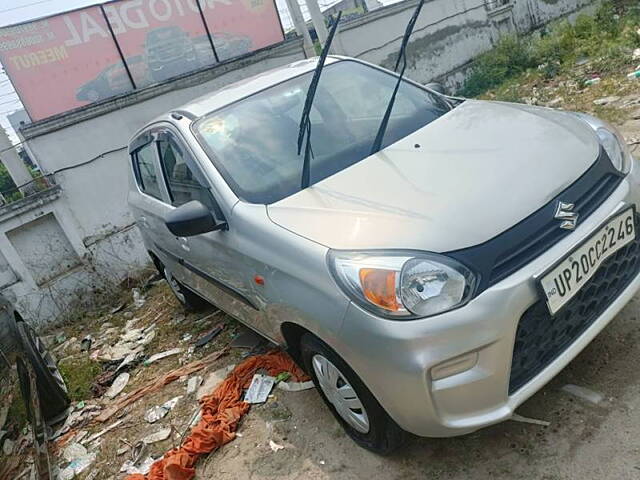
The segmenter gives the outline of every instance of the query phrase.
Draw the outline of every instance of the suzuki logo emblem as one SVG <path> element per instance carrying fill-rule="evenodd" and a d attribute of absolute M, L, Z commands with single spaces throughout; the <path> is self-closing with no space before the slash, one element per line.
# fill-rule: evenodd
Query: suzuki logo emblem
<path fill-rule="evenodd" d="M 579 216 L 578 213 L 573 211 L 575 206 L 573 203 L 566 203 L 559 201 L 554 218 L 562 221 L 560 228 L 569 230 L 573 230 L 576 228 Z"/>

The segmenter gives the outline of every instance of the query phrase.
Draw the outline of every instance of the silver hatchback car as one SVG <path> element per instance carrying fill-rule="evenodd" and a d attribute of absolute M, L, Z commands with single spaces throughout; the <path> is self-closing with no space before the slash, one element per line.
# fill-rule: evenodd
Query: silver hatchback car
<path fill-rule="evenodd" d="M 638 169 L 619 132 L 605 123 L 587 115 L 514 104 L 459 99 L 443 95 L 409 80 L 402 79 L 380 150 L 371 155 L 371 146 L 398 77 L 390 71 L 350 58 L 328 57 L 309 117 L 311 159 L 306 183 L 297 143 L 300 117 L 317 60 L 302 61 L 234 84 L 156 119 L 135 134 L 130 144 L 131 176 L 129 201 L 152 259 L 186 307 L 196 308 L 206 299 L 272 341 L 285 346 L 313 378 L 330 409 L 357 443 L 379 453 L 389 452 L 400 443 L 406 431 L 425 437 L 458 436 L 510 418 L 515 409 L 568 364 L 610 321 L 640 286 L 640 241 L 637 237 Z"/>

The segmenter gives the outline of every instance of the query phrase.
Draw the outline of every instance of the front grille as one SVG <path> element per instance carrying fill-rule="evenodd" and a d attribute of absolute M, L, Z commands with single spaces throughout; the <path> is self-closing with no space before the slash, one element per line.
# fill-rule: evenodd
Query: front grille
<path fill-rule="evenodd" d="M 509 386 L 509 394 L 515 392 L 533 378 L 552 362 L 578 338 L 591 325 L 631 282 L 640 269 L 640 238 L 636 238 L 633 242 L 621 249 L 603 263 L 595 274 L 555 316 L 551 316 L 544 301 L 539 301 L 528 309 L 521 318 L 517 330 L 513 355 Z M 636 230 L 639 225 L 636 218 Z"/>
<path fill-rule="evenodd" d="M 559 228 L 561 222 L 554 217 L 559 201 L 576 205 L 574 211 L 579 213 L 579 223 L 593 213 L 614 191 L 619 185 L 623 177 L 613 167 L 605 152 L 602 148 L 599 158 L 586 172 L 571 185 L 541 208 L 508 230 L 482 244 L 447 253 L 475 271 L 480 279 L 476 295 L 525 266 L 572 232 L 568 230 Z"/>
<path fill-rule="evenodd" d="M 539 256 L 571 232 L 565 229 L 560 229 L 558 220 L 551 216 L 548 222 L 519 244 L 501 253 L 496 259 L 490 277 L 490 282 L 494 283 L 506 277 Z M 620 182 L 620 176 L 612 174 L 606 174 L 596 183 L 579 197 L 572 202 L 575 206 L 575 211 L 579 212 L 581 219 L 586 218 L 598 208 L 610 195 Z"/>

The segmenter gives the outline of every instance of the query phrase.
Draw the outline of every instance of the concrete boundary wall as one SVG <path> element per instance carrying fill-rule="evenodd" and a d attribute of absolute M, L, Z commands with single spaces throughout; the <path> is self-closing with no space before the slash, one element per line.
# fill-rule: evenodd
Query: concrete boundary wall
<path fill-rule="evenodd" d="M 488 0 L 428 0 L 424 6 L 407 49 L 408 68 L 406 76 L 423 83 L 439 80 L 454 89 L 460 86 L 464 78 L 464 71 L 478 55 L 492 48 L 501 36 L 506 34 L 527 33 L 551 21 L 574 14 L 598 3 L 598 0 L 509 0 L 497 2 Z M 344 55 L 355 57 L 392 69 L 395 64 L 404 29 L 419 0 L 408 0 L 372 12 L 360 18 L 350 21 L 341 27 L 338 47 Z"/>

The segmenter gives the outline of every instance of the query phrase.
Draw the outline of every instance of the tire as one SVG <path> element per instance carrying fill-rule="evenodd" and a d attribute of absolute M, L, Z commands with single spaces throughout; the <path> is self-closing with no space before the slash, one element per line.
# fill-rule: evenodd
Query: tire
<path fill-rule="evenodd" d="M 17 328 L 26 356 L 36 375 L 39 397 L 44 400 L 41 405 L 42 416 L 49 423 L 55 423 L 64 417 L 70 404 L 66 385 L 53 356 L 49 353 L 44 344 L 30 326 L 24 322 L 18 322 Z"/>
<path fill-rule="evenodd" d="M 36 478 L 44 480 L 54 479 L 52 464 L 48 441 L 50 430 L 42 412 L 42 402 L 40 396 L 32 393 L 37 388 L 38 378 L 33 365 L 27 365 L 22 359 L 18 359 L 16 364 L 21 392 L 29 421 L 30 421 L 33 438 L 33 446 L 32 450 L 33 460 L 33 465 L 36 471 Z"/>
<path fill-rule="evenodd" d="M 208 307 L 210 307 L 210 303 L 186 287 L 176 279 L 175 279 L 170 271 L 167 267 L 163 267 L 162 273 L 174 295 L 187 311 L 194 312 L 202 311 Z"/>
<path fill-rule="evenodd" d="M 305 334 L 301 340 L 301 356 L 305 369 L 312 378 L 323 399 L 335 417 L 352 439 L 360 446 L 379 455 L 386 455 L 391 453 L 403 444 L 407 438 L 407 434 L 393 421 L 353 370 L 326 344 L 311 334 Z M 334 382 L 330 380 L 332 368 L 336 369 L 337 375 L 333 375 Z M 337 385 L 338 389 L 332 389 L 332 385 Z"/>

